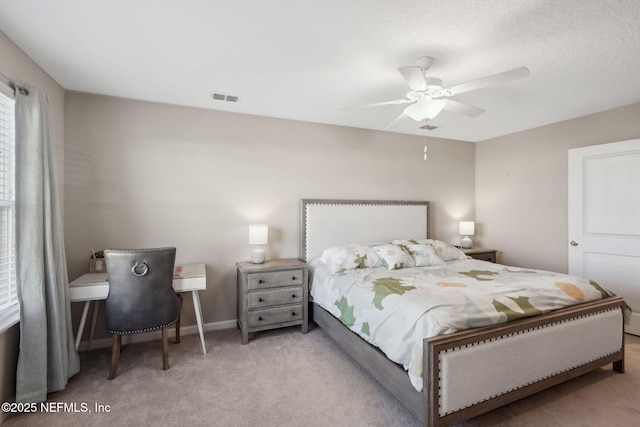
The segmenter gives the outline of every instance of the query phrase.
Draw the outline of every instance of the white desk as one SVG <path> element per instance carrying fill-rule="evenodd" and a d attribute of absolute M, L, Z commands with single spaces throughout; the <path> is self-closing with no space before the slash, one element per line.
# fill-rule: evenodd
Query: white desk
<path fill-rule="evenodd" d="M 88 273 L 76 279 L 69 284 L 71 302 L 80 302 L 85 301 L 85 303 L 76 337 L 76 349 L 78 349 L 82 335 L 90 305 L 92 301 L 96 301 L 96 305 L 94 309 L 89 342 L 90 347 L 98 312 L 97 307 L 100 300 L 106 299 L 109 291 L 109 285 L 107 281 L 107 273 Z M 174 277 L 173 282 L 173 287 L 176 292 L 187 292 L 191 291 L 193 302 L 203 353 L 206 354 L 206 349 L 204 340 L 201 308 L 199 299 L 198 290 L 206 290 L 206 272 L 204 264 L 183 264 L 175 267 L 182 267 L 182 273 L 180 277 Z"/>

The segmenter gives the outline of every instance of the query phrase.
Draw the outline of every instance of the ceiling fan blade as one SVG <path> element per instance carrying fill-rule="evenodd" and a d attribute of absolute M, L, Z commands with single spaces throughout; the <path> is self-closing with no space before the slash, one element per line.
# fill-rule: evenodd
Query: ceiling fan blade
<path fill-rule="evenodd" d="M 406 81 L 410 89 L 414 91 L 423 91 L 427 89 L 427 83 L 425 79 L 424 72 L 422 68 L 418 66 L 407 66 L 403 67 L 399 67 L 398 70 L 402 76 Z"/>
<path fill-rule="evenodd" d="M 402 104 L 415 102 L 414 100 L 406 99 L 399 99 L 401 100 L 388 101 L 375 103 L 356 106 L 353 106 L 340 108 L 340 110 L 346 110 L 364 108 L 365 108 L 388 105 Z"/>
<path fill-rule="evenodd" d="M 464 93 L 490 86 L 506 83 L 506 82 L 522 78 L 528 77 L 530 74 L 529 70 L 525 67 L 518 68 L 495 74 L 471 81 L 454 86 L 447 89 L 451 94 L 450 96 Z"/>
<path fill-rule="evenodd" d="M 387 126 L 386 130 L 388 130 L 393 129 L 398 127 L 402 124 L 409 121 L 413 122 L 413 120 L 403 112 L 397 117 Z"/>
<path fill-rule="evenodd" d="M 485 112 L 485 110 L 468 104 L 453 100 L 454 99 L 449 99 L 444 109 L 445 110 L 451 112 L 461 114 L 470 117 L 476 117 L 481 114 Z"/>

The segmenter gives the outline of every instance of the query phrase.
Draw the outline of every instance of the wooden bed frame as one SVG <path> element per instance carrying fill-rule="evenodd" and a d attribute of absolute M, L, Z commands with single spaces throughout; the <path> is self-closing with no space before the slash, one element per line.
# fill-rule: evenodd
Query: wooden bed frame
<path fill-rule="evenodd" d="M 379 350 L 351 331 L 333 316 L 313 302 L 310 308 L 312 319 L 382 385 L 427 426 L 450 425 L 476 416 L 612 363 L 615 371 L 624 373 L 624 300 L 613 297 L 491 327 L 474 329 L 424 340 L 423 392 L 417 392 L 403 367 L 391 361 Z M 392 201 L 303 199 L 301 205 L 301 260 L 308 261 L 319 257 L 323 248 L 347 244 L 428 237 L 429 221 L 429 201 Z"/>

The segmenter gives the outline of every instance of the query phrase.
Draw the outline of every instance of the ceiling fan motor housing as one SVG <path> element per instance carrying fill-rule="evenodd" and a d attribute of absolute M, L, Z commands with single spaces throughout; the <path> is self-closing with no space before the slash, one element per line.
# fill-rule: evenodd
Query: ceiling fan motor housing
<path fill-rule="evenodd" d="M 443 89 L 442 85 L 443 83 L 441 79 L 433 77 L 425 77 L 426 87 L 424 90 L 410 90 L 406 95 L 408 99 L 415 100 L 420 100 L 428 98 L 430 99 L 439 97 L 443 95 Z"/>

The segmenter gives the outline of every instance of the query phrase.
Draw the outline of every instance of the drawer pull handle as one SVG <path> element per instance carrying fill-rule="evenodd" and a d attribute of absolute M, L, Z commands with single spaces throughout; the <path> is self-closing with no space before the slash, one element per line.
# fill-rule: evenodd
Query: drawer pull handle
<path fill-rule="evenodd" d="M 258 302 L 263 302 L 263 299 L 262 298 L 258 298 Z"/>
<path fill-rule="evenodd" d="M 265 282 L 261 279 L 259 279 L 258 282 L 260 284 L 264 283 Z"/>
<path fill-rule="evenodd" d="M 294 282 L 296 280 L 296 276 L 292 276 L 291 278 Z"/>
<path fill-rule="evenodd" d="M 264 320 L 263 319 L 261 316 L 257 319 L 260 321 Z"/>
<path fill-rule="evenodd" d="M 294 317 L 296 316 L 296 312 L 292 312 L 291 316 L 292 314 L 292 317 Z"/>
<path fill-rule="evenodd" d="M 295 299 L 296 297 L 296 295 L 294 294 L 292 294 L 292 298 Z"/>

